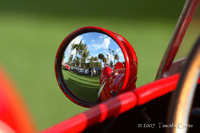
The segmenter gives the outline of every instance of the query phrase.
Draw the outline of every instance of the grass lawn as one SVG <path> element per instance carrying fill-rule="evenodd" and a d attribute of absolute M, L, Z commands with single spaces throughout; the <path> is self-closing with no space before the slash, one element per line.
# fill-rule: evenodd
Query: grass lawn
<path fill-rule="evenodd" d="M 67 85 L 74 94 L 78 97 L 84 100 L 89 102 L 96 103 L 98 91 L 99 91 L 99 75 L 98 77 L 96 76 L 90 77 L 92 76 L 88 76 L 77 74 L 71 71 L 69 71 L 62 69 L 63 76 L 65 80 Z"/>

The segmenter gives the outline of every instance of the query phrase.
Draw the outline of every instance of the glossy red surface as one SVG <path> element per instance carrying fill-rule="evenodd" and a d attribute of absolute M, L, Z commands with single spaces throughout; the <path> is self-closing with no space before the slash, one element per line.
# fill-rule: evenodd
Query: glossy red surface
<path fill-rule="evenodd" d="M 117 33 L 114 33 L 119 40 L 121 40 L 122 43 L 124 47 L 125 51 L 127 51 L 127 55 L 129 55 L 124 57 L 129 61 L 129 65 L 131 66 L 127 66 L 127 64 L 125 64 L 126 70 L 126 76 L 128 72 L 128 78 L 124 80 L 128 80 L 123 82 L 127 83 L 123 85 L 120 92 L 118 93 L 120 94 L 127 91 L 132 90 L 136 88 L 135 83 L 137 79 L 137 72 L 138 62 L 136 54 L 132 46 L 131 45 L 124 37 Z"/>
<path fill-rule="evenodd" d="M 16 90 L 17 90 L 15 86 L 11 81 L 11 80 L 6 74 L 0 66 L 0 128 L 3 133 L 5 128 L 6 132 L 7 131 L 13 130 L 17 132 L 26 133 L 28 133 L 35 132 L 35 128 L 26 108 L 20 96 Z"/>
<path fill-rule="evenodd" d="M 69 65 L 65 65 L 65 69 L 70 70 L 70 69 Z"/>
<path fill-rule="evenodd" d="M 111 77 L 112 75 L 111 76 L 112 70 L 109 66 L 105 66 L 107 67 L 104 67 L 100 74 L 100 83 L 101 85 L 103 81 Z"/>
<path fill-rule="evenodd" d="M 115 66 L 115 69 L 124 68 L 125 68 L 124 64 L 120 62 L 117 62 Z"/>
<path fill-rule="evenodd" d="M 69 119 L 63 122 L 48 129 L 43 131 L 42 133 L 49 133 L 58 132 L 62 133 L 66 132 L 69 133 L 80 132 L 84 130 L 84 129 L 93 125 L 99 123 L 103 122 L 104 120 L 118 115 L 136 106 L 137 102 L 137 98 L 133 92 L 128 92 L 126 93 L 125 93 L 112 99 L 98 105 L 87 111 Z"/>
<path fill-rule="evenodd" d="M 174 90 L 175 89 L 179 78 L 179 74 L 175 74 L 177 75 L 173 75 L 169 77 L 161 79 L 143 86 L 141 87 L 140 87 L 134 91 L 136 93 L 138 100 L 138 105 L 141 105 L 148 102 L 149 101 L 161 96 L 169 92 Z"/>
<path fill-rule="evenodd" d="M 100 104 L 85 112 L 75 116 L 50 128 L 43 131 L 43 133 L 60 132 L 80 132 L 87 128 L 91 126 L 102 122 L 106 119 L 111 118 L 109 117 L 114 117 L 121 114 L 126 111 L 136 106 L 137 105 L 141 105 L 148 102 L 153 99 L 154 99 L 174 90 L 176 87 L 178 80 L 179 76 L 178 74 L 165 78 L 161 79 L 151 83 L 138 88 L 136 90 L 127 92 L 113 98 L 105 102 Z"/>
<path fill-rule="evenodd" d="M 100 78 L 100 88 L 103 87 L 103 89 L 100 89 L 100 95 L 99 97 L 101 101 L 103 101 L 108 100 L 108 99 L 113 97 L 114 96 L 120 91 L 120 87 L 123 85 L 123 81 L 125 77 L 125 73 L 126 69 L 121 65 L 122 64 L 118 62 L 118 66 L 116 67 L 117 69 L 112 70 L 109 66 L 105 67 L 101 73 Z"/>

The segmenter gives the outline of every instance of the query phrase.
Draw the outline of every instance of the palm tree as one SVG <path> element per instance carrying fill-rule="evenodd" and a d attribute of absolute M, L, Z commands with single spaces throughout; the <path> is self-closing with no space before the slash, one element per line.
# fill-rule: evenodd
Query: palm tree
<path fill-rule="evenodd" d="M 73 58 L 73 55 L 71 55 L 68 60 L 68 64 L 69 62 L 70 66 Z"/>
<path fill-rule="evenodd" d="M 113 59 L 115 56 L 114 51 L 112 51 L 113 55 Z M 115 64 L 115 58 L 114 60 L 114 66 Z"/>
<path fill-rule="evenodd" d="M 110 59 L 110 64 L 111 62 L 111 49 L 109 47 L 110 57 L 109 55 Z"/>
<path fill-rule="evenodd" d="M 119 63 L 119 58 L 118 54 L 115 54 L 114 59 L 115 61 L 116 59 Z"/>
<path fill-rule="evenodd" d="M 73 67 L 77 67 L 76 66 L 77 59 L 76 61 L 77 57 L 77 55 L 82 44 L 82 42 L 81 40 L 79 44 L 73 44 L 72 46 L 72 50 L 76 49 L 75 58 L 74 62 L 75 60 L 74 64 L 75 66 Z"/>
<path fill-rule="evenodd" d="M 110 67 L 113 68 L 113 62 L 111 60 L 110 65 Z"/>
<path fill-rule="evenodd" d="M 78 44 L 73 43 L 71 47 L 71 50 L 70 55 L 72 55 L 72 50 L 76 49 L 78 46 Z"/>
<path fill-rule="evenodd" d="M 98 62 L 98 57 L 96 57 L 98 56 L 94 57 L 94 61 Z"/>
<path fill-rule="evenodd" d="M 93 66 L 94 68 L 94 59 L 93 55 L 90 59 L 90 67 Z"/>
<path fill-rule="evenodd" d="M 86 49 L 85 49 L 83 54 L 83 58 L 84 66 L 83 66 L 85 70 L 85 67 L 86 61 L 89 56 L 90 51 L 89 51 Z"/>
<path fill-rule="evenodd" d="M 99 59 L 101 59 L 101 65 L 104 58 L 104 56 L 101 52 L 98 56 Z"/>
<path fill-rule="evenodd" d="M 107 61 L 109 64 L 109 54 L 107 54 Z"/>
<path fill-rule="evenodd" d="M 76 57 L 75 61 L 77 64 L 74 65 L 76 66 L 78 64 L 79 64 L 80 58 L 78 57 Z"/>
<path fill-rule="evenodd" d="M 81 59 L 80 57 L 79 67 L 81 67 L 82 60 L 83 56 L 83 54 L 86 48 L 86 44 L 80 44 L 79 55 L 80 53 Z"/>
<path fill-rule="evenodd" d="M 97 67 L 102 68 L 101 65 L 101 63 L 99 62 L 97 62 Z"/>
<path fill-rule="evenodd" d="M 107 63 L 107 60 L 104 56 L 103 60 L 104 64 L 104 68 L 105 67 Z"/>
<path fill-rule="evenodd" d="M 94 61 L 96 61 L 96 66 L 98 66 L 98 57 L 94 57 Z"/>
<path fill-rule="evenodd" d="M 71 46 L 70 56 L 71 54 L 72 56 L 72 50 L 74 50 L 76 46 L 75 46 L 74 42 Z"/>

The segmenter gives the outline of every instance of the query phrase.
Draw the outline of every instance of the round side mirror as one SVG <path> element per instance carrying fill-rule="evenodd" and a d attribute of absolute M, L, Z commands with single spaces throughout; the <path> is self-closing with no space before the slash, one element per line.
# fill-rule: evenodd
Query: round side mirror
<path fill-rule="evenodd" d="M 90 26 L 81 28 L 73 32 L 64 39 L 59 48 L 56 57 L 55 68 L 57 80 L 59 85 L 61 89 L 68 98 L 75 103 L 82 106 L 86 107 L 90 107 L 115 96 L 121 93 L 126 91 L 135 89 L 135 84 L 137 77 L 137 58 L 134 50 L 130 44 L 122 36 L 118 34 L 102 28 Z"/>

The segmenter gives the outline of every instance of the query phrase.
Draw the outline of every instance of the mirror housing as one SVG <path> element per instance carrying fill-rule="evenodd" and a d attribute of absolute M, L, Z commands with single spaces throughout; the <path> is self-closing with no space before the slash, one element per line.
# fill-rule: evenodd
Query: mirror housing
<path fill-rule="evenodd" d="M 137 79 L 137 65 L 138 63 L 136 54 L 134 50 L 130 44 L 125 38 L 120 35 L 116 33 L 100 27 L 88 26 L 89 27 L 84 27 L 77 30 L 68 35 L 63 41 L 60 46 L 57 52 L 55 63 L 55 69 L 57 81 L 60 87 L 63 92 L 70 100 L 79 105 L 86 107 L 91 107 L 101 102 L 127 91 L 132 90 L 136 88 L 135 83 Z M 96 100 L 92 101 L 87 99 L 90 95 L 83 97 L 79 96 L 83 93 L 78 94 L 73 89 L 73 85 L 69 85 L 72 83 L 71 80 L 65 80 L 65 71 L 69 76 L 70 69 L 78 69 L 77 66 L 85 67 L 81 62 L 83 62 L 83 59 L 74 59 L 74 61 L 71 60 L 71 64 L 66 58 L 67 63 L 63 65 L 63 61 L 65 60 L 65 57 L 69 58 L 69 55 L 64 56 L 67 50 L 76 38 L 87 34 L 88 33 L 96 33 L 104 35 L 107 37 L 111 38 L 110 40 L 116 43 L 122 53 L 124 58 L 120 63 L 119 58 L 117 63 L 113 65 L 113 69 L 110 65 L 104 63 L 100 63 L 101 71 L 99 76 L 98 87 L 99 87 L 98 94 L 96 96 Z M 88 73 L 94 74 L 91 69 L 88 69 Z M 74 75 L 75 71 L 71 73 L 73 77 L 78 75 Z M 81 43 L 85 41 L 83 40 L 78 42 Z M 79 71 L 83 71 L 81 67 L 80 69 Z M 92 38 L 90 38 L 90 39 L 92 43 Z M 76 62 L 80 61 L 78 64 Z M 77 54 L 74 55 L 77 57 Z M 78 79 L 81 76 L 79 75 Z M 113 54 L 114 57 L 114 51 Z M 108 46 L 107 49 L 108 51 Z M 94 62 L 93 65 L 94 67 Z M 85 69 L 84 72 L 85 74 Z"/>

